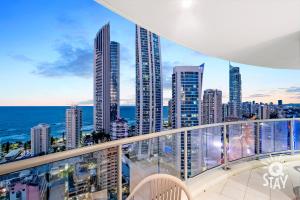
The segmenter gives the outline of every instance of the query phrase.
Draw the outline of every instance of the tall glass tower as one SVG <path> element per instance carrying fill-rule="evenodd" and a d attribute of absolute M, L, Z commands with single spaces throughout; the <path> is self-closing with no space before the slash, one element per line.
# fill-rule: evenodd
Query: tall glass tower
<path fill-rule="evenodd" d="M 96 35 L 94 42 L 94 130 L 97 132 L 106 131 L 104 132 L 109 133 L 110 129 L 110 103 L 111 71 L 110 48 L 110 27 L 109 23 L 101 28 Z"/>
<path fill-rule="evenodd" d="M 161 131 L 162 127 L 162 82 L 161 59 L 160 40 L 159 36 L 137 25 L 136 26 L 136 134 L 140 135 L 155 132 Z M 150 155 L 153 149 L 150 148 L 152 145 L 142 141 L 139 145 L 139 156 L 143 155 Z"/>
<path fill-rule="evenodd" d="M 94 42 L 94 56 L 95 54 L 94 63 L 94 130 L 97 132 L 104 132 L 111 135 L 110 127 L 111 125 L 111 120 L 118 116 L 119 102 L 119 74 L 120 52 L 118 42 L 110 42 L 110 24 L 108 23 L 101 28 L 96 35 Z M 111 148 L 96 152 L 92 156 L 97 159 L 97 186 L 102 190 L 107 189 L 108 193 L 114 193 L 116 190 L 117 180 L 116 176 L 117 172 L 117 148 Z"/>
<path fill-rule="evenodd" d="M 236 118 L 241 118 L 241 104 L 242 98 L 241 83 L 242 85 L 241 78 L 241 73 L 240 75 L 239 67 L 236 67 L 232 66 L 229 62 L 229 84 L 230 92 L 229 90 L 230 95 L 229 102 L 229 117 Z"/>
<path fill-rule="evenodd" d="M 172 128 L 178 128 L 196 126 L 201 124 L 201 104 L 202 84 L 203 76 L 204 64 L 198 66 L 177 66 L 173 69 L 172 82 Z M 197 172 L 200 168 L 202 164 L 202 159 L 200 148 L 201 146 L 198 140 L 199 138 L 198 134 L 192 132 L 188 132 L 188 148 L 193 150 L 187 152 L 188 156 L 188 176 L 198 173 Z M 181 176 L 184 177 L 184 136 L 185 135 L 181 134 L 175 137 L 174 144 L 174 149 L 178 158 L 175 164 L 180 172 Z"/>
<path fill-rule="evenodd" d="M 120 117 L 120 86 L 119 88 L 120 80 L 120 45 L 118 42 L 112 41 L 110 43 L 110 50 L 111 70 L 111 86 L 110 90 L 111 95 L 110 104 L 110 114 L 111 122 L 115 121 L 116 120 Z"/>
<path fill-rule="evenodd" d="M 162 84 L 161 63 L 160 42 L 160 38 L 155 34 L 137 25 L 136 26 L 136 109 L 136 130 L 137 134 L 148 134 L 148 133 L 161 131 L 162 127 Z"/>

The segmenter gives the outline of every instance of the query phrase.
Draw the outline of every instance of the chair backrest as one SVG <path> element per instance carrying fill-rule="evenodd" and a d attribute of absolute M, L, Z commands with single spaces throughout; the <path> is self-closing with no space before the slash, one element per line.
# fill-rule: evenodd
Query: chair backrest
<path fill-rule="evenodd" d="M 173 176 L 166 174 L 156 174 L 148 176 L 144 179 L 135 187 L 126 200 L 137 200 L 136 196 L 138 192 L 141 192 L 142 187 L 148 187 L 146 188 L 142 188 L 147 190 L 147 192 L 142 194 L 149 195 L 149 197 L 147 197 L 143 196 L 142 199 L 157 200 L 181 200 L 182 191 L 183 192 L 184 192 L 186 196 L 187 200 L 191 200 L 191 196 L 185 184 L 179 179 Z"/>

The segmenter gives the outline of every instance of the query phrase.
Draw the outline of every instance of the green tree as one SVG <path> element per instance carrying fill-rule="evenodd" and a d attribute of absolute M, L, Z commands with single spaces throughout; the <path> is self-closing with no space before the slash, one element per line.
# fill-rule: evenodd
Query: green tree
<path fill-rule="evenodd" d="M 52 146 L 55 142 L 55 139 L 52 135 L 51 137 L 51 144 Z"/>
<path fill-rule="evenodd" d="M 27 150 L 31 148 L 31 141 L 28 141 L 24 143 L 24 149 Z"/>
<path fill-rule="evenodd" d="M 104 132 L 106 131 L 102 130 L 98 132 L 93 131 L 91 135 L 92 135 L 92 139 L 94 143 L 98 144 L 100 141 L 100 143 L 104 142 L 111 141 L 111 138 L 109 134 L 108 134 Z"/>
<path fill-rule="evenodd" d="M 10 148 L 10 142 L 6 142 L 4 148 L 3 148 L 6 153 L 8 153 Z"/>

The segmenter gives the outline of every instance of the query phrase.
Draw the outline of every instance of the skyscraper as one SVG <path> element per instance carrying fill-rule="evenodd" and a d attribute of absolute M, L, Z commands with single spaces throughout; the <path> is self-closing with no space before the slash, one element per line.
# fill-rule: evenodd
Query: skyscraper
<path fill-rule="evenodd" d="M 172 128 L 178 128 L 196 126 L 201 124 L 201 102 L 202 84 L 203 76 L 204 64 L 198 66 L 178 66 L 173 69 L 172 82 L 172 97 L 173 101 L 172 118 Z M 188 151 L 188 174 L 189 176 L 193 174 L 200 168 L 201 164 L 200 146 L 197 140 L 193 140 L 193 133 L 188 132 L 188 146 L 194 151 Z M 176 154 L 179 158 L 175 164 L 183 177 L 184 173 L 184 135 L 180 133 L 175 139 L 174 149 L 177 151 Z"/>
<path fill-rule="evenodd" d="M 161 63 L 160 42 L 160 38 L 155 34 L 137 25 L 136 26 L 136 107 L 137 133 L 140 134 L 148 134 L 148 133 L 161 131 L 162 125 L 162 84 Z"/>
<path fill-rule="evenodd" d="M 219 123 L 222 122 L 222 91 L 218 90 L 208 89 L 204 91 L 202 106 L 203 108 L 203 119 L 202 123 L 205 124 Z"/>
<path fill-rule="evenodd" d="M 110 41 L 110 24 L 108 23 L 101 28 L 96 35 L 94 42 L 94 118 L 94 129 L 97 133 L 103 131 L 111 136 L 111 122 L 115 120 L 119 117 L 119 92 L 120 48 L 119 43 Z M 97 162 L 98 186 L 102 189 L 112 190 L 116 186 L 117 162 L 117 148 L 110 148 L 105 150 L 93 153 L 96 159 L 97 157 Z"/>
<path fill-rule="evenodd" d="M 118 42 L 112 41 L 110 42 L 110 46 L 111 74 L 111 84 L 110 89 L 111 93 L 110 106 L 110 113 L 111 123 L 119 118 L 120 118 L 120 85 L 119 87 L 120 81 L 120 45 Z"/>
<path fill-rule="evenodd" d="M 136 26 L 136 134 L 140 135 L 143 134 L 147 134 L 153 132 L 157 132 L 161 131 L 162 127 L 162 80 L 161 63 L 160 42 L 160 38 L 155 34 L 137 25 Z M 149 154 L 149 150 L 147 142 L 141 142 L 139 148 L 139 155 L 144 154 Z"/>
<path fill-rule="evenodd" d="M 230 66 L 229 73 L 229 91 L 230 95 L 229 100 L 229 114 L 231 118 L 241 118 L 241 104 L 242 100 L 241 83 L 242 85 L 241 79 L 241 75 L 239 69 L 239 67 L 236 67 L 232 66 L 229 62 L 229 68 Z"/>
<path fill-rule="evenodd" d="M 50 126 L 47 124 L 40 124 L 36 126 L 31 128 L 31 153 L 34 155 L 38 155 L 41 153 L 45 153 L 46 155 L 49 151 L 50 143 Z"/>
<path fill-rule="evenodd" d="M 110 47 L 110 27 L 109 23 L 101 28 L 96 35 L 94 42 L 94 130 L 97 132 L 106 131 L 104 132 L 109 133 L 110 129 L 110 112 L 111 80 L 111 61 L 110 56 L 111 58 Z"/>
<path fill-rule="evenodd" d="M 82 110 L 75 106 L 72 107 L 66 110 L 66 148 L 68 149 L 72 149 L 76 148 L 80 146 L 81 131 L 82 125 Z"/>
<path fill-rule="evenodd" d="M 110 148 L 99 151 L 93 153 L 93 157 L 94 159 L 95 157 L 96 161 L 97 186 L 99 190 L 107 190 L 107 192 L 111 194 L 116 192 L 117 187 L 117 183 L 118 177 L 117 179 L 118 173 L 118 161 L 117 163 L 118 157 L 118 152 L 116 147 L 112 147 Z"/>

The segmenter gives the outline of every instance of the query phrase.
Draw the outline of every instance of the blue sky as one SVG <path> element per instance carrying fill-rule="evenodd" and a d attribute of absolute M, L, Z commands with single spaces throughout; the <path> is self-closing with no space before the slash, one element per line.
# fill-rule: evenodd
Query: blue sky
<path fill-rule="evenodd" d="M 135 28 L 134 24 L 106 9 L 92 0 L 7 0 L 1 0 L 0 5 L 0 90 L 0 105 L 56 105 L 85 104 L 90 103 L 93 96 L 92 90 L 93 38 L 101 26 L 110 21 L 111 26 L 111 39 L 121 44 L 121 105 L 132 105 L 135 101 L 135 50 L 134 46 Z M 283 99 L 285 103 L 297 103 L 300 99 L 300 71 L 294 70 L 280 70 L 254 67 L 235 63 L 231 64 L 239 66 L 242 74 L 242 85 L 243 101 L 252 100 L 267 102 Z M 164 95 L 165 103 L 171 96 L 171 80 L 172 68 L 176 65 L 199 65 L 205 62 L 203 89 L 214 88 L 222 90 L 224 103 L 228 101 L 228 61 L 214 58 L 203 55 L 183 47 L 161 37 Z"/>

